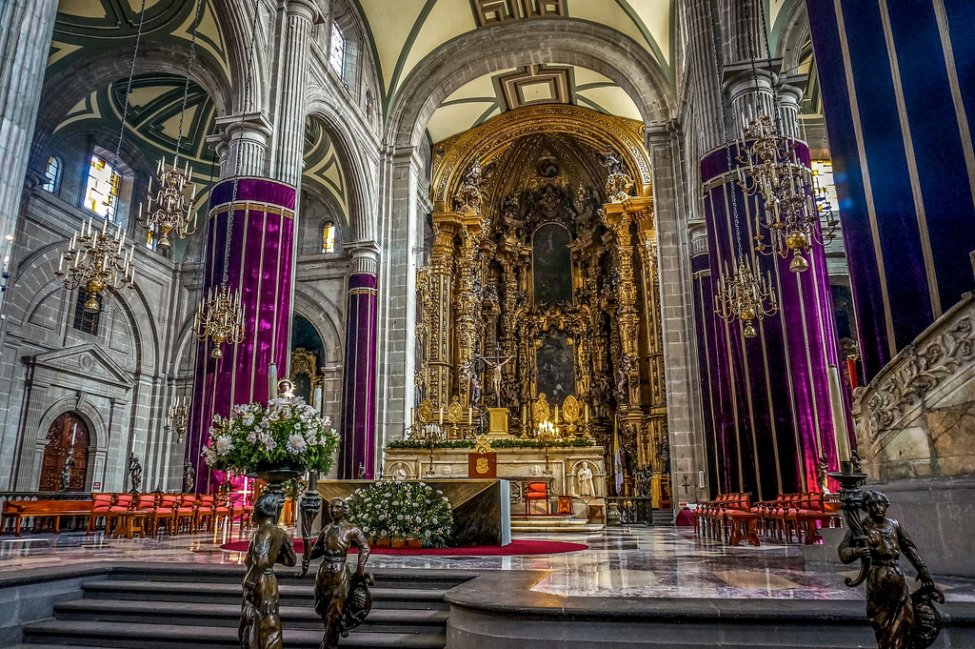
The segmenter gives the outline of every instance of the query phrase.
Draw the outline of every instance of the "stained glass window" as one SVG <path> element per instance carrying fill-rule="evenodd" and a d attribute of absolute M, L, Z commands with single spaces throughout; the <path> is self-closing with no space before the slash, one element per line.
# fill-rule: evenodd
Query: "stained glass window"
<path fill-rule="evenodd" d="M 90 161 L 87 185 L 84 196 L 84 207 L 101 216 L 114 220 L 116 213 L 121 176 L 113 166 L 96 154 L 93 154 Z"/>
<path fill-rule="evenodd" d="M 329 63 L 332 68 L 339 76 L 344 78 L 344 74 L 346 51 L 346 40 L 342 32 L 337 23 L 333 22 L 331 28 L 331 37 L 329 53 Z"/>
<path fill-rule="evenodd" d="M 332 253 L 335 249 L 335 224 L 331 221 L 326 221 L 322 228 L 322 240 L 321 253 Z"/>
<path fill-rule="evenodd" d="M 52 193 L 56 191 L 60 182 L 61 170 L 61 160 L 56 156 L 52 155 L 48 159 L 45 171 L 46 182 L 41 187 L 45 190 Z"/>

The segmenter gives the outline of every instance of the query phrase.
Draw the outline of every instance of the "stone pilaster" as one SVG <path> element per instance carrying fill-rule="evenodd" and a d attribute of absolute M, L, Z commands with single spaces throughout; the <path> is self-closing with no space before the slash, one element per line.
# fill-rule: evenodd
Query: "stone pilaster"
<path fill-rule="evenodd" d="M 11 254 L 30 151 L 58 4 L 57 0 L 6 0 L 0 12 L 0 168 L 3 172 L 0 176 L 0 260 Z"/>

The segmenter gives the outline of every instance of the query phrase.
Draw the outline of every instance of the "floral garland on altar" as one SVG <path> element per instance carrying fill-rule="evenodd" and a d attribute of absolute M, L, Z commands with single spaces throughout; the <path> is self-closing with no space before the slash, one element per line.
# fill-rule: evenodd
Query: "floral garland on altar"
<path fill-rule="evenodd" d="M 453 533 L 453 516 L 449 502 L 441 490 L 435 490 L 423 482 L 380 481 L 356 490 L 349 498 L 350 522 L 361 529 L 372 540 L 388 537 L 419 540 L 424 547 L 446 547 Z"/>
<path fill-rule="evenodd" d="M 215 414 L 209 433 L 209 441 L 202 451 L 202 456 L 211 469 L 233 470 L 239 473 L 253 473 L 268 466 L 283 465 L 324 473 L 330 469 L 340 441 L 328 418 L 322 418 L 314 407 L 307 404 L 298 396 L 280 396 L 268 401 L 266 405 L 255 403 L 234 405 L 227 419 Z"/>

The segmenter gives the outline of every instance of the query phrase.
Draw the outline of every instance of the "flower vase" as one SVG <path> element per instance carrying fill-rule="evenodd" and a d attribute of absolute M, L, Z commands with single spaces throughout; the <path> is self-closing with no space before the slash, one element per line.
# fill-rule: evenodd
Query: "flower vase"
<path fill-rule="evenodd" d="M 399 537 L 392 537 L 390 547 L 393 548 L 402 548 L 406 547 L 406 539 Z"/>
<path fill-rule="evenodd" d="M 406 541 L 406 547 L 412 549 L 419 549 L 423 548 L 421 539 L 411 538 L 407 538 Z"/>

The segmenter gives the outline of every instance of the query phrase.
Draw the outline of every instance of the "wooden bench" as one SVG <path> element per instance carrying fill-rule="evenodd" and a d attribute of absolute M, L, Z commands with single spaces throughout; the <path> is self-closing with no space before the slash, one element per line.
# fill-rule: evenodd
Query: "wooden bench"
<path fill-rule="evenodd" d="M 35 501 L 5 501 L 0 524 L 0 530 L 6 529 L 7 521 L 13 518 L 13 529 L 16 536 L 20 536 L 24 518 L 35 518 L 40 519 L 47 518 L 54 519 L 54 533 L 60 532 L 61 518 L 82 517 L 88 517 L 92 509 L 92 500 L 37 500 Z"/>

